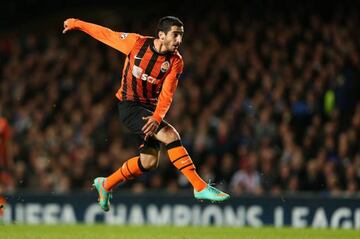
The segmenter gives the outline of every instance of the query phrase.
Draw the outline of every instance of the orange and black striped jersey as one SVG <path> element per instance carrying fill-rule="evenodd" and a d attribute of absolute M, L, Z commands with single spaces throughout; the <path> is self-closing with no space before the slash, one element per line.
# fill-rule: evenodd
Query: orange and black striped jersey
<path fill-rule="evenodd" d="M 178 51 L 171 53 L 161 53 L 157 52 L 154 46 L 154 38 L 142 36 L 138 34 L 132 33 L 116 32 L 104 27 L 94 24 L 76 20 L 75 22 L 76 28 L 85 32 L 100 41 L 118 50 L 127 56 L 124 66 L 120 87 L 115 96 L 120 100 L 136 101 L 144 104 L 148 104 L 156 106 L 153 116 L 159 123 L 162 120 L 170 107 L 178 82 L 179 77 L 182 73 L 184 64 L 181 56 Z"/>

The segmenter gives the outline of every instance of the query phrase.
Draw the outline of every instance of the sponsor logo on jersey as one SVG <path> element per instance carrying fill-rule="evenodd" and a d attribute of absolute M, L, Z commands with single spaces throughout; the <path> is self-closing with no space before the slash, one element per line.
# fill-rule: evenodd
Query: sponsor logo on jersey
<path fill-rule="evenodd" d="M 132 72 L 133 76 L 137 77 L 135 78 L 140 78 L 142 74 L 143 70 L 143 69 L 135 65 L 134 64 Z"/>
<path fill-rule="evenodd" d="M 133 66 L 132 75 L 138 79 L 142 79 L 141 80 L 149 82 L 151 84 L 156 84 L 159 80 L 147 74 L 143 73 L 144 70 L 142 68 L 135 65 Z"/>

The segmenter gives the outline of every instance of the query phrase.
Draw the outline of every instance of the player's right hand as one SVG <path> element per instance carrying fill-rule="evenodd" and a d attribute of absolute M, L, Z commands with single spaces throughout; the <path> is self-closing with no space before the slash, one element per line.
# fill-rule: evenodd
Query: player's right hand
<path fill-rule="evenodd" d="M 147 140 L 149 137 L 154 135 L 159 126 L 159 124 L 155 119 L 150 116 L 146 116 L 148 117 L 143 117 L 143 120 L 147 121 L 143 127 L 142 130 L 145 136 L 144 135 L 144 139 Z"/>
<path fill-rule="evenodd" d="M 64 34 L 68 31 L 76 28 L 75 23 L 75 22 L 79 20 L 74 18 L 73 18 L 69 18 L 65 20 L 64 23 L 64 30 L 61 32 Z"/>

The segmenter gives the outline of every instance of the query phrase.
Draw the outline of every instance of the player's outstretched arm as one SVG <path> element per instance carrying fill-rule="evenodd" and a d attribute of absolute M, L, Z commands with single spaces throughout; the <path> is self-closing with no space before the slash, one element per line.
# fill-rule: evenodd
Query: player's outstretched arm
<path fill-rule="evenodd" d="M 108 28 L 95 24 L 83 21 L 78 19 L 73 18 L 69 18 L 64 21 L 64 27 L 63 34 L 71 30 L 80 30 L 88 34 L 94 38 L 113 48 L 114 48 L 125 54 L 129 54 L 131 50 L 134 46 L 138 38 L 141 37 L 139 34 L 119 32 L 116 32 Z"/>

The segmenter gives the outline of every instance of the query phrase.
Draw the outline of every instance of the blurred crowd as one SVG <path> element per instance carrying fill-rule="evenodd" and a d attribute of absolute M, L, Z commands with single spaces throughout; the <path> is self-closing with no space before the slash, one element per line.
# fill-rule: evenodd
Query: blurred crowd
<path fill-rule="evenodd" d="M 181 50 L 185 63 L 185 69 L 172 106 L 166 118 L 179 132 L 201 176 L 234 195 L 276 195 L 284 193 L 313 192 L 329 195 L 353 195 L 360 190 L 360 100 L 359 17 L 340 15 L 328 20 L 315 15 L 303 17 L 295 15 L 287 18 L 277 17 L 272 19 L 238 18 L 209 12 L 197 19 L 183 18 L 185 26 L 184 41 Z M 0 166 L 0 191 L 35 190 L 60 193 L 64 193 L 74 190 L 89 190 L 93 177 L 106 176 L 121 166 L 123 162 L 137 153 L 138 139 L 124 128 L 118 120 L 115 93 L 119 86 L 124 57 L 118 52 L 79 32 L 61 35 L 59 26 L 58 32 L 15 34 L 0 38 L 0 116 L 8 122 L 10 136 L 0 139 L 2 146 L 8 140 L 9 146 Z M 149 189 L 177 192 L 190 186 L 184 177 L 170 164 L 166 154 L 163 149 L 159 168 L 144 175 L 135 181 L 127 182 L 119 187 L 139 192 Z M 122 22 L 121 17 L 115 18 L 112 30 L 153 33 L 157 19 L 147 22 L 134 21 Z"/>

